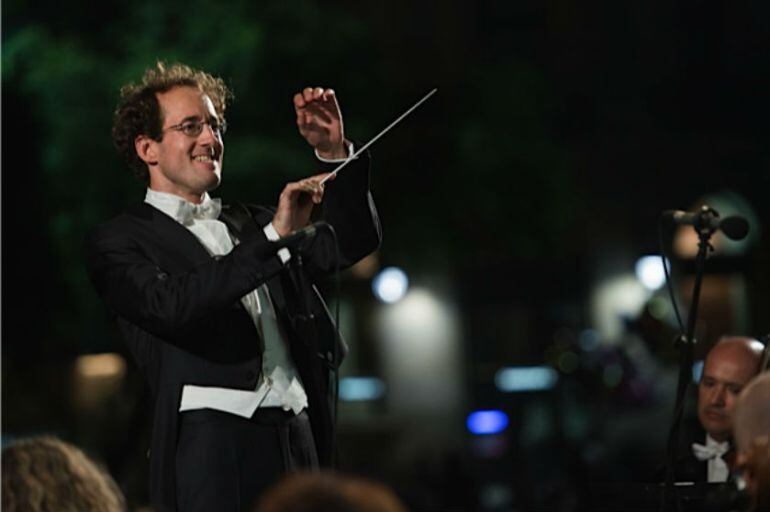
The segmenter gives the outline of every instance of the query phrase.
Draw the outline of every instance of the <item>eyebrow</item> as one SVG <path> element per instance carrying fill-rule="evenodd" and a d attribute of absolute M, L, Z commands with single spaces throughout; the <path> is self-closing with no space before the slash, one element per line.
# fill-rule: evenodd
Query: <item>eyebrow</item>
<path fill-rule="evenodd" d="M 202 119 L 202 117 L 198 115 L 193 115 L 186 117 L 183 119 L 178 123 L 176 124 L 182 124 L 189 121 L 198 121 Z"/>
<path fill-rule="evenodd" d="M 733 386 L 742 387 L 746 385 L 738 382 L 721 380 L 716 377 L 709 375 L 703 375 L 701 379 L 701 383 L 708 379 L 709 380 L 713 381 L 729 386 Z"/>

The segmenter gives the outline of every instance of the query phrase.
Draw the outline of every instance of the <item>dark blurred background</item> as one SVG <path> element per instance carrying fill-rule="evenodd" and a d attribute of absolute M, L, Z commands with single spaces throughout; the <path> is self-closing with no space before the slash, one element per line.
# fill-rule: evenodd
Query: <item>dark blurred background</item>
<path fill-rule="evenodd" d="M 660 260 L 639 260 L 659 252 L 658 217 L 664 209 L 691 209 L 706 202 L 724 215 L 741 214 L 751 222 L 751 235 L 740 244 L 715 236 L 701 300 L 697 358 L 723 333 L 761 335 L 770 331 L 769 163 L 770 4 L 761 1 L 685 0 L 662 1 L 374 2 L 290 0 L 70 2 L 8 0 L 2 8 L 2 443 L 32 434 L 53 433 L 78 444 L 107 465 L 136 509 L 146 503 L 146 454 L 151 400 L 107 313 L 93 291 L 84 270 L 82 244 L 87 229 L 144 197 L 144 185 L 134 180 L 111 146 L 110 128 L 119 88 L 157 60 L 185 62 L 223 77 L 236 93 L 229 112 L 222 198 L 273 204 L 284 183 L 316 172 L 311 152 L 296 132 L 290 96 L 305 85 L 333 85 L 341 101 L 348 136 L 361 145 L 434 86 L 440 92 L 373 147 L 372 187 L 385 230 L 381 251 L 342 276 L 342 296 L 332 298 L 352 351 L 342 370 L 339 429 L 341 469 L 390 483 L 414 511 L 576 510 L 585 503 L 586 489 L 597 482 L 649 482 L 664 459 L 664 440 L 673 407 L 676 321 L 660 277 Z M 663 230 L 663 245 L 671 257 L 677 301 L 686 309 L 692 284 L 694 232 Z M 409 287 L 392 274 L 376 279 L 388 266 L 402 269 Z"/>

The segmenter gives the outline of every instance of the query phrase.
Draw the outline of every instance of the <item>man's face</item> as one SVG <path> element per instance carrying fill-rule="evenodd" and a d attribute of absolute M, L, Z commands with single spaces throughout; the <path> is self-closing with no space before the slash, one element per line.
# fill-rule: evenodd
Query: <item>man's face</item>
<path fill-rule="evenodd" d="M 698 415 L 700 422 L 706 431 L 717 441 L 722 442 L 730 438 L 732 423 L 732 412 L 739 393 L 756 372 L 756 361 L 750 357 L 746 355 L 745 351 L 737 350 L 729 345 L 716 345 L 709 354 L 706 360 L 698 390 Z"/>
<path fill-rule="evenodd" d="M 199 202 L 202 194 L 217 187 L 221 180 L 221 174 L 223 151 L 223 141 L 220 133 L 212 129 L 211 124 L 204 124 L 201 132 L 196 136 L 189 135 L 180 130 L 168 128 L 192 122 L 199 122 L 219 124 L 220 120 L 209 97 L 195 87 L 177 87 L 157 95 L 163 119 L 163 132 L 161 142 L 155 142 L 155 166 L 150 165 L 150 186 L 155 189 L 175 194 L 193 202 Z"/>

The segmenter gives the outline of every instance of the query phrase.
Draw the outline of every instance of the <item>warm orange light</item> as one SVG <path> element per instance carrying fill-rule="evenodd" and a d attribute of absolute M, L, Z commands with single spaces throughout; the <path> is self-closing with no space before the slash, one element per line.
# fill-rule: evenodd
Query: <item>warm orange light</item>
<path fill-rule="evenodd" d="M 124 376 L 126 372 L 126 363 L 124 359 L 121 355 L 113 353 L 83 355 L 78 357 L 75 362 L 75 371 L 78 376 L 86 379 L 105 378 L 120 378 Z"/>
<path fill-rule="evenodd" d="M 375 252 L 370 254 L 352 266 L 350 269 L 351 274 L 357 278 L 364 279 L 369 279 L 373 277 L 379 269 L 380 265 L 378 254 L 379 253 Z"/>

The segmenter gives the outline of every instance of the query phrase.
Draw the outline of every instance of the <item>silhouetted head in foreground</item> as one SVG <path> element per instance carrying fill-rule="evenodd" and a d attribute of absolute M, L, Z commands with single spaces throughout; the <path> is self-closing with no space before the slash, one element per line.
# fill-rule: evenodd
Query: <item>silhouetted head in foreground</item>
<path fill-rule="evenodd" d="M 394 493 L 382 485 L 362 478 L 349 477 L 328 473 L 315 473 L 311 474 L 296 474 L 288 477 L 267 492 L 259 502 L 255 512 L 407 512 Z"/>
<path fill-rule="evenodd" d="M 112 478 L 76 447 L 53 437 L 38 437 L 16 442 L 2 450 L 2 511 L 7 512 L 42 512 L 46 511 L 71 512 L 124 512 L 126 508 L 123 496 Z"/>
<path fill-rule="evenodd" d="M 734 413 L 734 436 L 737 450 L 736 465 L 741 472 L 746 483 L 746 489 L 751 498 L 753 511 L 763 511 L 770 510 L 770 373 L 764 373 L 750 382 L 739 396 Z"/>

